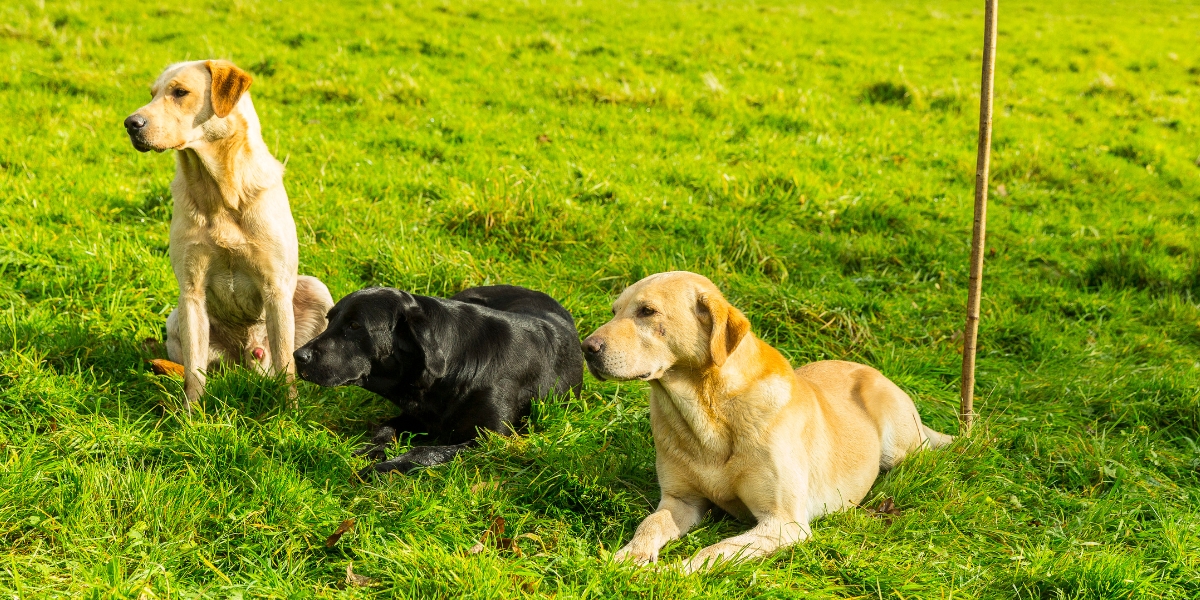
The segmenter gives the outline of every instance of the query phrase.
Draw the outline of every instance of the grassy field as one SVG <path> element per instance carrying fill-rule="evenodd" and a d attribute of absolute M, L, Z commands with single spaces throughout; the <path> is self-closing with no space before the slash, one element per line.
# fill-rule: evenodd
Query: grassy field
<path fill-rule="evenodd" d="M 656 271 L 687 268 L 710 276 L 792 362 L 844 357 L 877 366 L 914 396 L 927 424 L 954 433 L 973 179 L 983 2 L 561 2 L 115 1 L 11 0 L 0 5 L 0 468 L 0 597 L 521 597 L 1200 598 L 1200 167 L 1200 4 L 1190 1 L 1002 1 L 993 192 L 982 323 L 978 403 L 984 419 L 971 439 L 914 459 L 879 480 L 867 504 L 893 497 L 902 514 L 886 520 L 859 510 L 818 520 L 813 540 L 768 558 L 695 576 L 615 565 L 608 558 L 657 502 L 644 384 L 586 382 L 582 399 L 541 401 L 528 436 L 491 440 L 444 467 L 366 485 L 350 482 L 363 461 L 350 456 L 368 425 L 393 409 L 365 392 L 300 386 L 300 410 L 287 410 L 281 383 L 236 370 L 212 377 L 202 415 L 180 417 L 180 383 L 150 374 L 146 362 L 178 291 L 166 257 L 173 156 L 134 152 L 121 126 L 165 64 L 186 59 L 229 57 L 255 75 L 252 92 L 270 149 L 288 165 L 287 184 L 301 239 L 301 271 L 324 279 L 336 296 L 376 283 L 445 296 L 471 285 L 506 282 L 547 290 L 573 311 L 584 335 L 607 319 L 610 301 L 625 285 Z M 747 526 L 718 516 L 667 549 L 669 563 Z M 517 548 L 467 552 L 499 516 Z M 356 526 L 331 548 L 324 540 L 346 518 Z M 374 585 L 345 586 L 348 565 Z"/>

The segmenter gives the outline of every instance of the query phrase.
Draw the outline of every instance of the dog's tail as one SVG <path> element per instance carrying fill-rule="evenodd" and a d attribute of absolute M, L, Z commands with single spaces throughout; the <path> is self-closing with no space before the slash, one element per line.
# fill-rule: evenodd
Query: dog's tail
<path fill-rule="evenodd" d="M 955 439 L 954 436 L 947 435 L 936 431 L 921 423 L 921 428 L 926 439 L 929 447 L 936 449 L 950 444 Z"/>

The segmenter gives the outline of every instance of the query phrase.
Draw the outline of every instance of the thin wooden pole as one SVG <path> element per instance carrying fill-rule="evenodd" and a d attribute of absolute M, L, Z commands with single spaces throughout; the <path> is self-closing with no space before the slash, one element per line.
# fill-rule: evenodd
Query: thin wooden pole
<path fill-rule="evenodd" d="M 969 434 L 975 418 L 974 405 L 975 364 L 980 306 L 986 227 L 986 216 L 992 131 L 993 97 L 998 0 L 985 0 L 985 21 L 977 159 L 974 212 L 966 322 L 964 329 L 964 340 L 961 383 L 960 433 Z"/>

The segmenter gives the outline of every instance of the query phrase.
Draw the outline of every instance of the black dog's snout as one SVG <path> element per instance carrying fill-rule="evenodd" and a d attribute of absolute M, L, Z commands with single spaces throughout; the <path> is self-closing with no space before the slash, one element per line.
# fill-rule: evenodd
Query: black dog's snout
<path fill-rule="evenodd" d="M 592 355 L 596 355 L 604 350 L 605 344 L 603 340 L 594 336 L 592 336 L 584 340 L 583 347 L 585 354 Z"/>
<path fill-rule="evenodd" d="M 293 356 L 297 366 L 304 366 L 310 363 L 313 357 L 313 353 L 311 349 L 303 347 L 294 351 Z"/>
<path fill-rule="evenodd" d="M 147 120 L 139 114 L 135 114 L 128 117 L 124 120 L 124 125 L 127 130 L 133 131 L 142 129 L 147 125 Z"/>

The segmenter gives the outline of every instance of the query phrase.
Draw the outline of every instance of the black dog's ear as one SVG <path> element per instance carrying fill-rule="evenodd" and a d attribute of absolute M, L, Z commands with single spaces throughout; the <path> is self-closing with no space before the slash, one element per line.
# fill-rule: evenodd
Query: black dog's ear
<path fill-rule="evenodd" d="M 398 290 L 393 290 L 396 294 L 396 307 L 393 324 L 393 335 L 399 336 L 402 329 L 412 334 L 424 357 L 425 368 L 418 378 L 417 386 L 421 388 L 427 388 L 446 374 L 447 366 L 445 356 L 436 343 L 433 324 L 423 308 L 410 293 Z"/>

